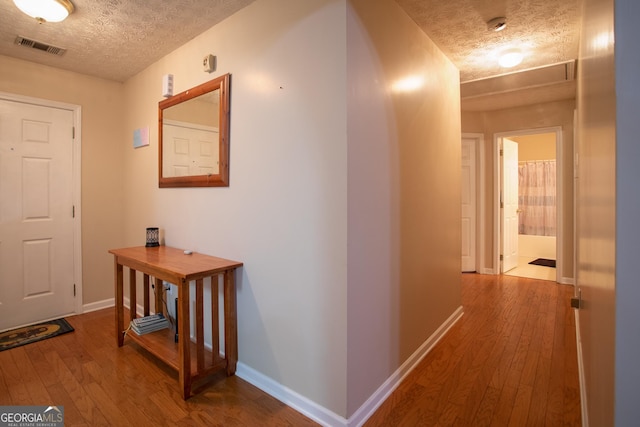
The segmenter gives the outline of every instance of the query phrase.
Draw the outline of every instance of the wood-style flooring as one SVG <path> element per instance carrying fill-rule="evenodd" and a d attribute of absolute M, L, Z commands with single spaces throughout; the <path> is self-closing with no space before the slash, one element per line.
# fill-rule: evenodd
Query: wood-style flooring
<path fill-rule="evenodd" d="M 580 411 L 574 317 L 568 303 L 573 287 L 551 282 L 514 277 L 464 274 L 462 280 L 464 315 L 368 421 L 367 426 L 580 426 Z M 64 405 L 66 426 L 148 426 L 152 425 L 225 426 L 304 426 L 317 424 L 237 377 L 227 377 L 223 374 L 186 402 L 182 400 L 177 382 L 177 374 L 133 343 L 117 348 L 113 334 L 113 308 L 67 318 L 75 332 L 10 350 L 0 352 L 0 405 Z"/>
<path fill-rule="evenodd" d="M 549 281 L 507 276 L 462 274 L 462 295 L 464 315 L 381 406 L 364 426 L 374 426 L 581 426 L 581 417 L 574 312 L 569 306 L 574 287 Z"/>

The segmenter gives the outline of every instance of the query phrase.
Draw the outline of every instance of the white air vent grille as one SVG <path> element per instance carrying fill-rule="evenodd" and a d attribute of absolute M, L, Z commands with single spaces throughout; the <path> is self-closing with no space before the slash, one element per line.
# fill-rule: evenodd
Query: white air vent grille
<path fill-rule="evenodd" d="M 48 44 L 33 40 L 25 38 L 26 37 L 17 36 L 15 42 L 18 45 L 39 50 L 52 54 L 60 56 L 64 55 L 66 49 L 54 46 Z"/>

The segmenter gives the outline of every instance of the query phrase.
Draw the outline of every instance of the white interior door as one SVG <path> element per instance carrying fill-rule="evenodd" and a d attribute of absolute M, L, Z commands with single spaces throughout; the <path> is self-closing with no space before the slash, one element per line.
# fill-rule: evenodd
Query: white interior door
<path fill-rule="evenodd" d="M 502 272 L 506 272 L 518 266 L 518 146 L 517 142 L 504 138 L 502 140 L 502 168 L 503 172 L 502 187 L 502 246 L 503 252 Z"/>
<path fill-rule="evenodd" d="M 461 176 L 462 232 L 462 272 L 473 272 L 477 270 L 476 261 L 476 169 L 476 159 L 475 140 L 468 138 L 462 138 L 462 172 Z"/>
<path fill-rule="evenodd" d="M 74 281 L 73 166 L 73 111 L 7 100 L 0 100 L 0 331 L 73 313 L 75 308 Z"/>

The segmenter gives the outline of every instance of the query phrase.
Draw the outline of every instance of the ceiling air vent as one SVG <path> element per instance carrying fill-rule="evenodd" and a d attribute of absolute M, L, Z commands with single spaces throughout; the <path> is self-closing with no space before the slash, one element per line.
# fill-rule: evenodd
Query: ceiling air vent
<path fill-rule="evenodd" d="M 56 55 L 61 56 L 66 52 L 66 49 L 54 46 L 48 44 L 25 38 L 26 37 L 17 36 L 15 42 L 18 45 L 39 50 L 52 54 Z"/>

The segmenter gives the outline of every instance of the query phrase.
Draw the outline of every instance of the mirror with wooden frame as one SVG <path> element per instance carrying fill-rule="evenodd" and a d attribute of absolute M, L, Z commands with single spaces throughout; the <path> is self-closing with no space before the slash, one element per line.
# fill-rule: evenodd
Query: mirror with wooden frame
<path fill-rule="evenodd" d="M 159 187 L 222 187 L 229 186 L 229 129 L 230 75 L 226 74 L 159 102 Z"/>

